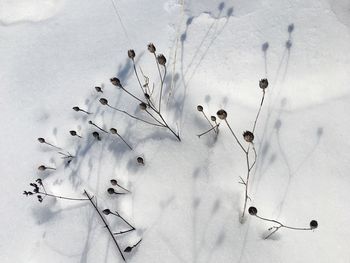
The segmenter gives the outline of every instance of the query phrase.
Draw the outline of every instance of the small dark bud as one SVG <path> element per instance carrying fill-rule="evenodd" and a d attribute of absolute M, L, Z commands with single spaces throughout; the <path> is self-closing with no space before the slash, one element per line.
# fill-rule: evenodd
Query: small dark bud
<path fill-rule="evenodd" d="M 217 114 L 218 118 L 222 120 L 226 119 L 227 117 L 227 112 L 224 110 L 222 109 L 218 111 Z"/>
<path fill-rule="evenodd" d="M 108 188 L 107 191 L 109 194 L 114 194 L 115 192 L 116 191 L 112 188 Z"/>
<path fill-rule="evenodd" d="M 157 56 L 157 60 L 160 65 L 165 66 L 166 62 L 166 59 L 164 55 L 162 54 L 161 54 Z"/>
<path fill-rule="evenodd" d="M 76 106 L 72 108 L 73 110 L 78 112 L 79 110 L 80 112 L 80 108 Z"/>
<path fill-rule="evenodd" d="M 39 171 L 45 171 L 47 169 L 45 165 L 40 165 L 38 168 Z"/>
<path fill-rule="evenodd" d="M 76 136 L 77 135 L 76 131 L 72 130 L 68 132 L 73 136 Z"/>
<path fill-rule="evenodd" d="M 108 104 L 108 100 L 104 98 L 102 98 L 98 101 L 103 105 L 107 105 Z"/>
<path fill-rule="evenodd" d="M 111 214 L 111 213 L 110 209 L 105 209 L 101 212 L 103 212 L 103 214 L 107 215 Z"/>
<path fill-rule="evenodd" d="M 96 86 L 95 89 L 98 93 L 99 92 L 103 93 L 103 92 L 101 88 L 101 87 Z"/>
<path fill-rule="evenodd" d="M 144 95 L 147 100 L 149 100 L 150 99 L 150 95 L 146 93 Z"/>
<path fill-rule="evenodd" d="M 266 79 L 261 79 L 259 82 L 259 84 L 260 88 L 264 90 L 265 89 L 268 87 L 268 80 Z"/>
<path fill-rule="evenodd" d="M 115 77 L 110 79 L 111 83 L 115 86 L 121 86 L 120 80 L 117 78 Z"/>
<path fill-rule="evenodd" d="M 215 122 L 216 121 L 216 117 L 215 116 L 211 116 L 211 121 Z"/>
<path fill-rule="evenodd" d="M 118 184 L 116 179 L 111 179 L 110 182 L 113 186 L 119 185 Z"/>
<path fill-rule="evenodd" d="M 45 139 L 43 138 L 38 138 L 38 141 L 41 143 L 45 143 Z"/>
<path fill-rule="evenodd" d="M 88 122 L 89 124 L 93 124 L 93 123 L 90 119 Z"/>
<path fill-rule="evenodd" d="M 134 50 L 130 49 L 129 51 L 128 49 L 128 56 L 130 59 L 134 59 L 135 58 L 135 54 Z"/>
<path fill-rule="evenodd" d="M 129 246 L 125 248 L 124 251 L 124 252 L 128 253 L 132 251 L 133 248 Z"/>
<path fill-rule="evenodd" d="M 144 165 L 144 159 L 141 157 L 137 157 L 137 162 L 140 164 Z"/>
<path fill-rule="evenodd" d="M 154 53 L 156 52 L 156 48 L 153 43 L 149 43 L 147 47 L 148 47 L 149 52 Z"/>
<path fill-rule="evenodd" d="M 140 109 L 142 110 L 146 110 L 147 109 L 147 105 L 143 102 L 139 104 Z"/>
<path fill-rule="evenodd" d="M 199 105 L 198 104 L 197 109 L 200 113 L 201 112 L 203 111 L 203 106 Z"/>
<path fill-rule="evenodd" d="M 312 220 L 311 222 L 310 220 L 310 228 L 312 229 L 316 229 L 318 226 L 318 222 L 316 220 Z"/>
<path fill-rule="evenodd" d="M 99 133 L 95 131 L 95 132 L 92 133 L 93 137 L 98 140 L 101 140 Z"/>
<path fill-rule="evenodd" d="M 113 128 L 111 128 L 110 131 L 112 134 L 117 134 L 117 129 Z"/>
<path fill-rule="evenodd" d="M 253 207 L 249 207 L 248 212 L 250 215 L 256 215 L 258 211 L 257 212 L 257 208 L 252 206 Z"/>
<path fill-rule="evenodd" d="M 243 134 L 243 137 L 245 141 L 252 143 L 254 139 L 254 135 L 253 133 L 249 131 L 245 131 Z"/>

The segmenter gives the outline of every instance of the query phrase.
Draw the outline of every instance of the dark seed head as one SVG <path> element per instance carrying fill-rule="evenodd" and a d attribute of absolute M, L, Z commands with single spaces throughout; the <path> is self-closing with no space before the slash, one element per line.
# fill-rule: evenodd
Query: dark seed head
<path fill-rule="evenodd" d="M 38 138 L 38 141 L 41 143 L 45 143 L 45 139 L 43 138 Z"/>
<path fill-rule="evenodd" d="M 104 98 L 102 98 L 98 101 L 103 105 L 107 105 L 108 104 L 108 100 Z"/>
<path fill-rule="evenodd" d="M 264 90 L 265 89 L 268 87 L 268 80 L 266 79 L 261 79 L 259 82 L 259 84 L 260 88 Z"/>
<path fill-rule="evenodd" d="M 137 162 L 140 164 L 144 164 L 144 161 L 142 157 L 137 157 Z"/>
<path fill-rule="evenodd" d="M 111 128 L 110 131 L 112 134 L 117 134 L 117 129 L 113 128 Z"/>
<path fill-rule="evenodd" d="M 166 62 L 166 59 L 164 55 L 162 54 L 161 54 L 157 56 L 157 60 L 160 65 L 165 66 Z"/>
<path fill-rule="evenodd" d="M 111 213 L 110 209 L 105 209 L 101 212 L 106 215 L 112 214 Z"/>
<path fill-rule="evenodd" d="M 142 110 L 146 110 L 147 109 L 147 105 L 143 102 L 139 104 L 140 109 Z"/>
<path fill-rule="evenodd" d="M 145 98 L 149 100 L 150 99 L 150 95 L 146 93 L 144 94 Z"/>
<path fill-rule="evenodd" d="M 256 207 L 251 206 L 250 208 L 249 206 L 248 213 L 251 215 L 256 215 L 257 213 L 258 212 Z"/>
<path fill-rule="evenodd" d="M 40 165 L 38 168 L 39 171 L 45 171 L 47 169 L 45 165 Z"/>
<path fill-rule="evenodd" d="M 156 52 L 156 48 L 153 43 L 149 43 L 147 47 L 148 47 L 149 52 L 154 53 Z"/>
<path fill-rule="evenodd" d="M 215 116 L 211 116 L 211 121 L 215 122 L 216 121 L 216 117 Z"/>
<path fill-rule="evenodd" d="M 129 51 L 128 49 L 128 56 L 130 59 L 134 59 L 135 58 L 135 54 L 134 50 L 130 49 Z"/>
<path fill-rule="evenodd" d="M 115 77 L 110 79 L 111 83 L 115 86 L 121 86 L 120 80 L 117 78 Z"/>
<path fill-rule="evenodd" d="M 253 133 L 249 131 L 245 131 L 243 134 L 243 137 L 245 141 L 252 143 L 254 139 L 254 135 Z"/>
<path fill-rule="evenodd" d="M 128 253 L 132 251 L 132 247 L 129 246 L 125 248 L 124 251 L 124 252 Z"/>
<path fill-rule="evenodd" d="M 118 185 L 118 184 L 116 179 L 111 179 L 110 182 L 113 186 Z"/>
<path fill-rule="evenodd" d="M 101 92 L 102 94 L 102 90 L 101 87 L 96 86 L 95 89 L 97 92 Z"/>
<path fill-rule="evenodd" d="M 218 111 L 217 114 L 218 118 L 222 120 L 226 119 L 227 117 L 227 112 L 224 110 L 222 109 Z"/>
<path fill-rule="evenodd" d="M 310 220 L 310 228 L 312 229 L 316 229 L 318 226 L 318 222 L 316 220 L 312 220 L 311 222 Z"/>
<path fill-rule="evenodd" d="M 90 119 L 88 122 L 89 124 L 93 124 L 93 123 Z"/>
<path fill-rule="evenodd" d="M 197 109 L 200 113 L 201 112 L 203 111 L 203 106 L 199 105 L 198 104 Z"/>
<path fill-rule="evenodd" d="M 77 135 L 76 131 L 72 130 L 68 132 L 73 136 L 76 136 Z"/>
<path fill-rule="evenodd" d="M 80 108 L 76 106 L 72 108 L 73 110 L 78 112 L 80 109 Z"/>
<path fill-rule="evenodd" d="M 108 188 L 107 191 L 109 194 L 114 194 L 115 192 L 116 191 L 112 188 Z"/>
<path fill-rule="evenodd" d="M 92 133 L 93 137 L 98 140 L 101 140 L 99 133 L 95 131 L 95 132 Z"/>

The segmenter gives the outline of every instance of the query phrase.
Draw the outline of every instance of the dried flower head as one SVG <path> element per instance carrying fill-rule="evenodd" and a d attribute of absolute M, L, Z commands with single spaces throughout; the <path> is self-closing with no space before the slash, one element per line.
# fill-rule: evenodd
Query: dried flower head
<path fill-rule="evenodd" d="M 112 134 L 117 134 L 117 129 L 113 128 L 111 128 L 110 131 Z"/>
<path fill-rule="evenodd" d="M 110 209 L 105 209 L 101 212 L 106 215 L 112 214 L 111 213 Z"/>
<path fill-rule="evenodd" d="M 95 132 L 92 133 L 93 137 L 98 140 L 101 140 L 99 133 L 95 131 Z"/>
<path fill-rule="evenodd" d="M 259 81 L 259 85 L 261 89 L 265 90 L 268 86 L 268 80 L 266 79 L 262 79 Z"/>
<path fill-rule="evenodd" d="M 147 105 L 143 102 L 139 104 L 140 109 L 142 110 L 146 110 L 147 109 Z"/>
<path fill-rule="evenodd" d="M 156 48 L 153 43 L 149 43 L 147 47 L 149 51 L 149 52 L 154 53 L 156 52 Z"/>
<path fill-rule="evenodd" d="M 38 137 L 38 141 L 41 143 L 45 143 L 46 142 L 45 139 L 40 137 L 39 139 Z"/>
<path fill-rule="evenodd" d="M 80 112 L 80 108 L 76 106 L 72 108 L 73 110 L 78 112 L 79 110 Z"/>
<path fill-rule="evenodd" d="M 147 100 L 151 99 L 150 98 L 150 95 L 147 93 L 144 94 L 144 95 Z"/>
<path fill-rule="evenodd" d="M 135 57 L 135 51 L 131 49 L 129 50 L 128 51 L 128 56 L 130 59 L 134 59 Z"/>
<path fill-rule="evenodd" d="M 216 117 L 214 116 L 209 117 L 211 118 L 211 121 L 215 122 L 216 121 Z"/>
<path fill-rule="evenodd" d="M 108 104 L 108 100 L 104 98 L 102 98 L 98 101 L 103 105 L 107 105 Z"/>
<path fill-rule="evenodd" d="M 141 157 L 137 157 L 137 162 L 140 164 L 144 165 L 144 159 Z"/>
<path fill-rule="evenodd" d="M 77 135 L 76 131 L 72 130 L 68 132 L 73 136 L 76 136 Z"/>
<path fill-rule="evenodd" d="M 157 60 L 160 65 L 165 66 L 166 62 L 166 59 L 164 55 L 162 54 L 161 54 L 157 56 Z"/>
<path fill-rule="evenodd" d="M 199 105 L 198 104 L 197 109 L 200 113 L 201 112 L 203 111 L 203 106 Z"/>
<path fill-rule="evenodd" d="M 226 119 L 227 117 L 227 112 L 224 110 L 222 109 L 218 111 L 217 114 L 218 118 L 222 120 Z"/>
<path fill-rule="evenodd" d="M 38 168 L 39 171 L 44 171 L 48 168 L 44 165 L 40 165 Z"/>
<path fill-rule="evenodd" d="M 249 131 L 245 131 L 243 134 L 243 137 L 245 141 L 252 143 L 254 139 L 254 135 L 253 133 Z"/>
<path fill-rule="evenodd" d="M 95 90 L 98 92 L 99 92 L 103 93 L 102 88 L 98 86 L 95 86 Z"/>
<path fill-rule="evenodd" d="M 249 207 L 248 211 L 250 215 L 256 215 L 257 213 L 258 212 L 256 207 L 250 206 L 252 207 Z"/>
<path fill-rule="evenodd" d="M 318 222 L 316 220 L 312 220 L 311 222 L 310 220 L 310 228 L 312 229 L 316 229 L 318 226 Z"/>
<path fill-rule="evenodd" d="M 121 83 L 119 79 L 115 77 L 114 77 L 110 79 L 111 83 L 115 86 L 121 86 Z"/>

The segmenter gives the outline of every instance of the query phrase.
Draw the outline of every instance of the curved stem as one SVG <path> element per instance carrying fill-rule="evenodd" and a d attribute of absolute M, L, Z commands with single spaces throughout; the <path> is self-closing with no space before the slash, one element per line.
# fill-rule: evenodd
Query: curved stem
<path fill-rule="evenodd" d="M 86 201 L 90 199 L 76 198 L 72 198 L 60 196 L 52 194 L 47 193 L 45 189 L 43 187 L 44 191 L 45 192 L 38 192 L 38 194 L 40 194 L 51 197 L 67 200 L 78 201 Z"/>
<path fill-rule="evenodd" d="M 258 112 L 255 119 L 252 131 L 254 133 L 256 127 L 257 121 L 261 111 L 263 104 L 265 95 L 265 91 L 263 88 L 263 94 L 260 105 Z"/>
<path fill-rule="evenodd" d="M 245 154 L 247 154 L 247 152 L 242 145 L 235 134 L 228 122 L 226 118 L 225 117 L 225 121 L 229 129 L 237 142 Z"/>

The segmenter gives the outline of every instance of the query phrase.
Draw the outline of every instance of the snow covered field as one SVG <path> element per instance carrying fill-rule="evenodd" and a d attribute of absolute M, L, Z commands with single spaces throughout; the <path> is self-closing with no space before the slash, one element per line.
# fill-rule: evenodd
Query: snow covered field
<path fill-rule="evenodd" d="M 0 106 L 2 127 L 0 148 L 2 181 L 1 194 L 2 206 L 0 240 L 0 262 L 53 262 L 124 262 L 96 212 L 88 201 L 71 201 L 45 197 L 41 204 L 36 198 L 21 195 L 37 177 L 42 179 L 48 193 L 84 199 L 84 189 L 96 197 L 98 208 L 116 210 L 137 229 L 116 238 L 123 250 L 143 239 L 137 247 L 125 255 L 127 262 L 172 263 L 281 262 L 285 263 L 328 262 L 350 263 L 350 230 L 348 226 L 350 215 L 349 141 L 346 137 L 350 124 L 348 113 L 350 109 L 350 2 L 346 0 L 278 0 L 227 1 L 207 0 L 200 1 L 88 0 L 0 0 Z M 281 229 L 269 239 L 263 240 L 272 224 L 247 215 L 244 225 L 238 221 L 243 207 L 244 187 L 237 182 L 246 174 L 245 158 L 226 125 L 222 122 L 217 142 L 212 133 L 198 139 L 197 135 L 210 127 L 196 107 L 199 103 L 210 116 L 222 108 L 228 112 L 227 119 L 243 143 L 242 132 L 252 128 L 262 95 L 259 83 L 260 78 L 268 78 L 270 83 L 255 133 L 255 142 L 258 158 L 249 183 L 250 206 L 257 206 L 259 215 L 277 220 L 291 226 L 308 227 L 311 219 L 318 220 L 319 226 L 315 231 L 297 231 Z M 171 126 L 180 133 L 181 143 L 167 130 L 146 125 L 100 104 L 99 99 L 105 96 L 111 105 L 143 117 L 137 102 L 110 83 L 110 77 L 119 77 L 126 88 L 138 94 L 139 88 L 127 50 L 135 49 L 135 60 L 159 92 L 160 80 L 154 58 L 146 49 L 149 42 L 154 42 L 158 52 L 166 55 L 168 75 L 165 80 L 163 110 Z M 89 119 L 105 129 L 115 128 L 134 147 L 132 152 L 115 136 L 101 133 L 102 141 L 96 141 L 90 133 L 98 130 L 88 123 Z M 54 148 L 39 143 L 37 137 L 42 137 L 76 156 L 68 167 Z M 133 193 L 120 196 L 107 194 L 111 179 L 115 179 Z M 125 230 L 128 225 L 109 214 L 106 218 L 114 232 Z M 71 110 L 74 105 L 94 113 L 89 115 Z M 54 171 L 39 171 L 38 166 L 44 164 L 58 169 Z M 139 165 L 135 159 L 141 155 L 146 165 Z M 76 130 L 82 139 L 70 135 L 69 130 Z M 94 86 L 103 86 L 103 95 L 95 91 Z"/>

